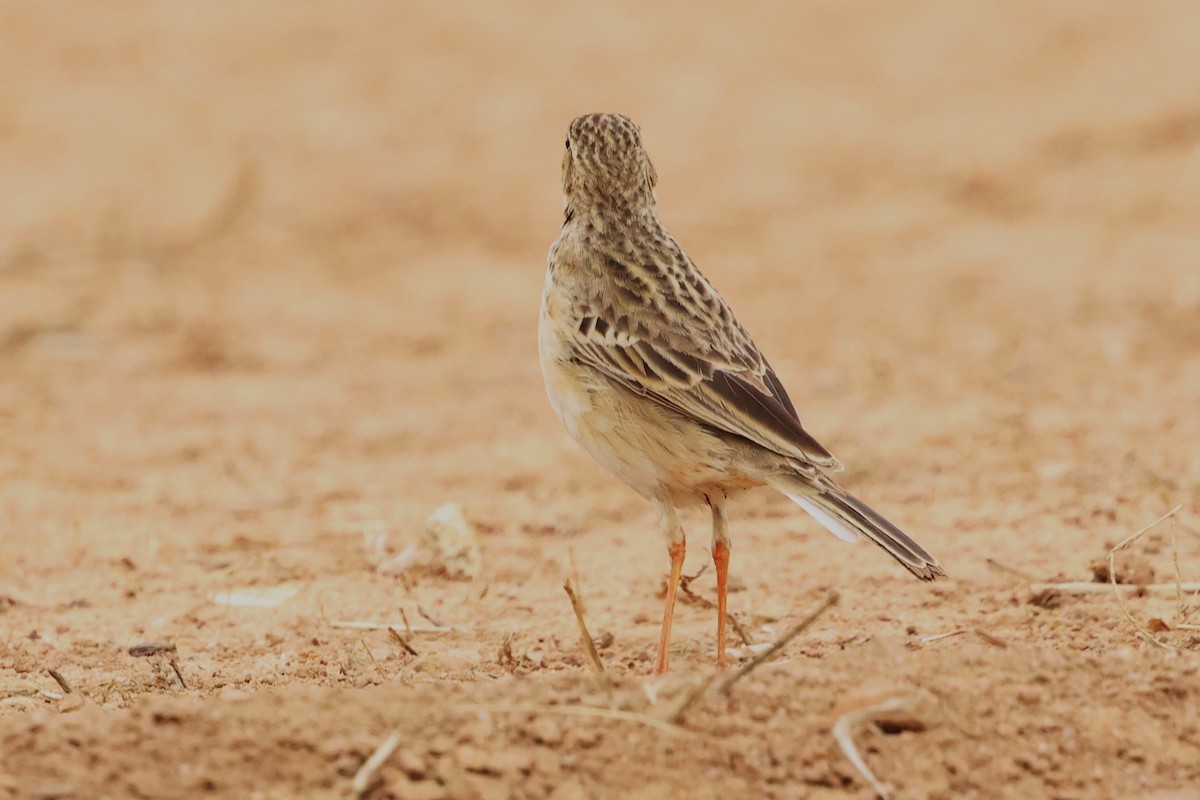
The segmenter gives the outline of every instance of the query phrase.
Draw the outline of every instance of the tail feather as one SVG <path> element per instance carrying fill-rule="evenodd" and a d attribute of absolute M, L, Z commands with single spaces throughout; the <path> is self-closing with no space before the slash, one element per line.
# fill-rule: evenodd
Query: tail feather
<path fill-rule="evenodd" d="M 784 494 L 800 506 L 831 532 L 843 540 L 854 541 L 859 533 L 864 535 L 882 548 L 920 579 L 928 581 L 946 575 L 937 561 L 909 536 L 864 503 L 836 486 L 816 487 L 806 486 L 802 489 L 793 485 L 780 487 Z"/>

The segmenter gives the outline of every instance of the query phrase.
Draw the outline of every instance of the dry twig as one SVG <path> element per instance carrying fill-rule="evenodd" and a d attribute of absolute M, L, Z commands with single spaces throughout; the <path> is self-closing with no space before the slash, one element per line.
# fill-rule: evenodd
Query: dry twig
<path fill-rule="evenodd" d="M 357 799 L 363 797 L 373 785 L 376 773 L 388 759 L 399 745 L 402 740 L 402 734 L 398 730 L 392 732 L 376 749 L 363 764 L 355 774 L 352 781 L 352 788 Z"/>
<path fill-rule="evenodd" d="M 1173 583 L 1138 584 L 1115 584 L 1111 583 L 1079 582 L 1043 583 L 1030 584 L 1030 589 L 1034 594 L 1046 591 L 1053 590 L 1065 595 L 1079 595 L 1107 593 L 1115 589 L 1120 593 L 1132 594 L 1151 593 L 1181 590 L 1185 592 L 1200 591 L 1200 582 L 1184 583 L 1177 585 Z"/>
<path fill-rule="evenodd" d="M 986 564 L 994 569 L 1014 575 L 1030 582 L 1035 580 L 1034 576 L 1026 572 L 1004 564 L 990 557 L 986 559 Z"/>
<path fill-rule="evenodd" d="M 691 602 L 703 608 L 708 609 L 715 608 L 715 603 L 697 594 L 691 588 L 691 583 L 701 577 L 707 570 L 708 564 L 702 564 L 699 570 L 694 574 L 690 576 L 681 574 L 678 586 L 679 591 L 683 594 L 686 601 Z"/>
<path fill-rule="evenodd" d="M 707 569 L 708 564 L 703 564 L 699 570 L 691 576 L 681 575 L 678 587 L 685 601 L 693 603 L 705 609 L 716 609 L 716 603 L 696 593 L 691 587 L 691 583 L 703 575 Z M 727 621 L 744 645 L 749 646 L 753 644 L 753 640 L 740 622 L 733 614 L 727 611 L 726 616 Z"/>
<path fill-rule="evenodd" d="M 498 654 L 498 663 L 507 669 L 511 672 L 517 667 L 518 662 L 512 648 L 512 642 L 515 635 L 513 632 L 508 632 L 502 641 Z"/>
<path fill-rule="evenodd" d="M 441 628 L 451 627 L 446 625 L 446 624 L 435 618 L 425 610 L 422 606 L 418 604 L 417 609 L 419 614 L 434 626 Z"/>
<path fill-rule="evenodd" d="M 189 688 L 182 675 L 177 658 L 171 658 L 168 663 L 179 681 L 181 686 L 185 690 Z"/>
<path fill-rule="evenodd" d="M 1007 642 L 992 634 L 980 628 L 965 628 L 940 634 L 923 637 L 919 640 L 922 645 L 965 634 L 973 633 L 985 642 L 991 645 L 1002 648 L 1007 648 Z"/>
<path fill-rule="evenodd" d="M 727 620 L 738 636 L 744 646 L 751 647 L 755 644 L 752 639 L 737 618 L 730 612 L 726 613 Z"/>
<path fill-rule="evenodd" d="M 972 631 L 981 639 L 990 645 L 1004 649 L 1008 648 L 1008 643 L 1004 640 L 980 628 L 973 628 Z"/>
<path fill-rule="evenodd" d="M 1176 591 L 1176 603 L 1177 613 L 1180 622 L 1185 622 L 1187 617 L 1186 610 L 1186 606 L 1178 554 L 1178 547 L 1176 526 L 1172 525 L 1170 529 L 1173 568 Z"/>
<path fill-rule="evenodd" d="M 410 645 L 404 637 L 400 635 L 394 626 L 388 626 L 387 629 L 389 633 L 395 641 L 399 643 L 402 648 L 408 653 L 413 656 L 417 656 L 418 654 L 416 650 Z"/>
<path fill-rule="evenodd" d="M 968 633 L 969 629 L 962 628 L 954 631 L 933 635 L 923 637 L 919 640 L 922 644 L 926 644 L 961 635 Z"/>
<path fill-rule="evenodd" d="M 833 727 L 832 733 L 840 748 L 854 767 L 867 781 L 872 787 L 880 800 L 888 800 L 890 793 L 869 768 L 861 756 L 852 738 L 852 731 L 854 727 L 886 713 L 911 709 L 917 698 L 917 693 L 907 695 L 892 699 L 846 714 L 839 718 Z"/>
<path fill-rule="evenodd" d="M 400 627 L 404 623 L 390 622 L 380 623 L 368 621 L 344 620 L 333 620 L 328 623 L 331 628 L 362 630 L 384 630 L 395 627 Z M 467 629 L 450 626 L 410 626 L 406 628 L 406 632 L 412 634 L 429 634 L 459 632 L 465 632 Z"/>
<path fill-rule="evenodd" d="M 807 614 L 803 619 L 790 629 L 773 644 L 770 648 L 757 655 L 733 673 L 726 679 L 722 681 L 720 688 L 722 692 L 728 693 L 734 683 L 741 679 L 769 659 L 814 623 L 823 614 L 839 602 L 840 596 L 838 592 L 832 590 L 821 603 Z"/>
<path fill-rule="evenodd" d="M 73 693 L 73 689 L 64 677 L 56 670 L 50 667 L 47 672 L 63 690 L 65 693 L 69 694 Z"/>
<path fill-rule="evenodd" d="M 592 664 L 597 674 L 603 675 L 605 670 L 594 641 L 588 630 L 585 620 L 582 604 L 569 579 L 564 582 L 563 587 L 571 603 L 579 628 L 581 640 Z"/>
<path fill-rule="evenodd" d="M 369 659 L 382 680 L 386 681 L 388 678 L 376 660 L 364 639 L 360 638 L 360 642 Z"/>
<path fill-rule="evenodd" d="M 1130 546 L 1139 538 L 1166 520 L 1171 518 L 1182 509 L 1183 505 L 1179 504 L 1149 525 L 1123 540 L 1110 550 L 1107 557 L 1110 583 L 1122 611 L 1130 623 L 1141 637 L 1155 646 L 1163 649 L 1172 650 L 1177 648 L 1159 640 L 1133 617 L 1129 610 L 1121 593 L 1117 588 L 1115 558 L 1117 552 Z M 1176 590 L 1177 595 L 1182 594 L 1182 585 L 1177 581 L 1169 586 Z"/>
<path fill-rule="evenodd" d="M 732 685 L 769 659 L 815 622 L 825 612 L 839 602 L 840 596 L 836 591 L 831 591 L 823 601 L 768 648 L 747 662 L 734 672 L 722 678 L 718 684 L 718 690 L 727 694 L 731 689 Z M 704 680 L 691 691 L 668 718 L 673 723 L 680 724 L 689 709 L 697 703 L 707 692 L 718 676 L 714 673 Z"/>

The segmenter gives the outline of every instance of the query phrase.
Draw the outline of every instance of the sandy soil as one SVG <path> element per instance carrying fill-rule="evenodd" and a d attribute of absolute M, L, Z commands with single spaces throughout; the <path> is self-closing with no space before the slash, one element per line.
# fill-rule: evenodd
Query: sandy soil
<path fill-rule="evenodd" d="M 1033 581 L 1090 581 L 1110 546 L 1182 503 L 1178 516 L 1138 540 L 1119 563 L 1132 581 L 1200 581 L 1200 7 L 1192 2 L 809 3 L 794 11 L 580 6 L 141 2 L 0 5 L 0 797 L 350 797 L 353 774 L 392 730 L 401 742 L 367 787 L 370 798 L 586 798 L 871 797 L 871 788 L 836 746 L 830 730 L 842 714 L 908 696 L 911 710 L 854 730 L 865 761 L 898 797 L 1200 798 L 1200 630 L 1178 626 L 1198 600 L 1158 591 L 1129 597 L 1129 614 L 1165 647 L 1138 637 L 1111 594 L 1035 594 Z M 748 325 L 789 387 L 808 427 L 847 463 L 846 484 L 917 534 L 952 577 L 923 586 L 871 546 L 842 545 L 778 496 L 754 493 L 735 505 L 732 610 L 755 642 L 771 642 L 834 589 L 842 600 L 771 662 L 722 693 L 706 694 L 675 729 L 656 726 L 713 668 L 712 572 L 700 575 L 677 615 L 671 676 L 650 679 L 666 560 L 650 508 L 569 442 L 543 398 L 533 336 L 546 248 L 558 228 L 561 131 L 577 112 L 620 109 L 640 122 L 659 173 L 662 216 Z M 380 568 L 420 540 L 426 517 L 443 502 L 458 502 L 479 529 L 483 572 L 472 581 L 447 578 L 422 551 L 402 575 Z M 591 675 L 561 582 L 575 571 L 610 680 Z M 336 620 L 452 626 L 407 637 L 413 656 L 385 631 L 335 628 Z M 690 574 L 707 561 L 707 519 L 691 514 Z M 174 654 L 135 658 L 128 649 L 148 641 L 174 644 Z"/>

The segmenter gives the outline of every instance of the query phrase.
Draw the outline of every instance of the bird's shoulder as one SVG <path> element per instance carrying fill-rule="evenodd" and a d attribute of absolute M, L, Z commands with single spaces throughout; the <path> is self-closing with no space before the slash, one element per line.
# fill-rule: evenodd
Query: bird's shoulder
<path fill-rule="evenodd" d="M 610 332 L 624 341 L 646 341 L 660 344 L 717 369 L 761 371 L 764 360 L 753 340 L 722 297 L 666 229 L 659 227 L 618 233 L 581 226 L 566 226 L 550 251 L 551 278 L 561 292 L 571 297 L 570 312 L 573 323 L 611 341 Z"/>

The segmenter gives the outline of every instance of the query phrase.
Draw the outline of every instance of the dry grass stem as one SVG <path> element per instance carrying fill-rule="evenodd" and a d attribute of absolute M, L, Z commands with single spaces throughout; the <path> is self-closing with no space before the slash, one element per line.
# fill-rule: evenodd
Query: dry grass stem
<path fill-rule="evenodd" d="M 757 654 L 738 669 L 717 681 L 718 674 L 714 673 L 697 685 L 683 700 L 668 718 L 672 723 L 681 724 L 688 711 L 707 693 L 714 683 L 718 683 L 718 690 L 727 694 L 735 683 L 768 660 L 810 626 L 830 608 L 839 602 L 840 596 L 835 590 L 828 594 L 824 600 L 768 648 Z"/>
<path fill-rule="evenodd" d="M 1171 518 L 1181 510 L 1183 509 L 1183 504 L 1179 504 L 1142 529 L 1124 539 L 1110 550 L 1110 556 L 1114 553 L 1130 546 L 1138 539 L 1142 536 L 1155 528 L 1163 522 Z M 1115 574 L 1110 569 L 1110 575 Z"/>
<path fill-rule="evenodd" d="M 410 645 L 404 637 L 399 634 L 395 627 L 389 626 L 387 629 L 392 638 L 408 653 L 413 656 L 417 656 L 418 654 L 416 650 Z"/>
<path fill-rule="evenodd" d="M 1117 591 L 1116 597 L 1122 612 L 1131 625 L 1139 636 L 1151 644 L 1159 648 L 1171 651 L 1177 649 L 1173 646 L 1163 642 L 1156 638 L 1153 633 L 1135 619 L 1129 610 L 1122 595 Z M 1114 581 L 1113 586 L 1117 585 Z"/>
<path fill-rule="evenodd" d="M 377 772 L 397 748 L 402 740 L 402 734 L 398 731 L 393 731 L 376 749 L 368 758 L 354 775 L 352 783 L 355 798 L 362 798 L 372 786 Z"/>
<path fill-rule="evenodd" d="M 67 681 L 57 670 L 51 668 L 46 670 L 47 672 L 63 690 L 65 693 L 69 694 L 73 693 L 73 689 Z"/>
<path fill-rule="evenodd" d="M 390 628 L 403 626 L 399 622 L 382 623 L 367 621 L 343 620 L 333 620 L 328 623 L 331 628 L 361 630 L 386 630 Z M 469 628 L 461 628 L 454 626 L 408 626 L 405 631 L 410 634 L 428 634 L 469 632 Z"/>
<path fill-rule="evenodd" d="M 944 633 L 922 637 L 919 641 L 922 645 L 950 638 L 972 633 L 988 644 L 1002 648 L 1007 648 L 1008 644 L 1002 639 L 980 628 L 964 628 Z"/>
<path fill-rule="evenodd" d="M 1173 570 L 1176 589 L 1176 612 L 1180 622 L 1186 621 L 1187 615 L 1187 610 L 1178 554 L 1178 540 L 1176 526 L 1172 525 L 1170 530 L 1172 554 Z"/>
<path fill-rule="evenodd" d="M 376 671 L 382 680 L 386 681 L 387 677 L 375 658 L 369 647 L 364 639 L 360 638 L 360 642 L 369 659 L 373 665 Z"/>
<path fill-rule="evenodd" d="M 821 603 L 807 614 L 803 619 L 790 629 L 773 644 L 770 648 L 757 655 L 721 682 L 720 691 L 728 693 L 733 684 L 740 680 L 756 668 L 769 659 L 814 623 L 829 609 L 836 605 L 840 599 L 839 592 L 831 591 Z"/>
<path fill-rule="evenodd" d="M 745 629 L 735 616 L 731 613 L 727 612 L 726 616 L 728 622 L 742 642 L 744 646 L 749 647 L 754 646 L 754 642 Z"/>
<path fill-rule="evenodd" d="M 1159 640 L 1147 629 L 1136 620 L 1128 609 L 1122 594 L 1117 588 L 1115 558 L 1117 552 L 1130 546 L 1142 536 L 1153 529 L 1166 520 L 1171 518 L 1182 509 L 1183 505 L 1179 504 L 1149 525 L 1123 540 L 1110 550 L 1107 557 L 1110 583 L 1122 612 L 1138 634 L 1148 642 L 1157 647 L 1168 650 L 1175 650 L 1175 647 Z M 1169 585 L 1178 594 L 1182 594 L 1182 585 L 1178 581 Z"/>
<path fill-rule="evenodd" d="M 420 605 L 418 604 L 417 609 L 418 613 L 431 624 L 439 628 L 449 628 L 446 624 L 435 618 Z"/>
<path fill-rule="evenodd" d="M 871 786 L 880 800 L 888 800 L 890 793 L 869 768 L 860 754 L 853 740 L 852 733 L 854 728 L 879 716 L 891 712 L 911 709 L 918 697 L 915 693 L 882 702 L 844 715 L 837 720 L 832 730 L 833 735 L 843 753 L 855 768 Z"/>
<path fill-rule="evenodd" d="M 1183 614 L 1182 619 L 1185 622 L 1200 606 L 1200 585 L 1196 585 L 1196 589 L 1192 593 L 1190 603 L 1186 608 L 1186 613 Z M 1183 584 L 1183 591 L 1191 591 L 1188 587 L 1194 584 Z"/>
<path fill-rule="evenodd" d="M 971 631 L 985 642 L 993 646 L 1005 649 L 1008 647 L 1008 643 L 1004 640 L 980 628 L 975 628 Z"/>
<path fill-rule="evenodd" d="M 299 583 L 285 583 L 276 586 L 266 587 L 253 586 L 212 593 L 208 596 L 212 603 L 224 606 L 250 608 L 274 608 L 282 605 L 299 593 L 302 587 Z"/>
<path fill-rule="evenodd" d="M 716 609 L 716 603 L 698 594 L 691 588 L 690 584 L 706 572 L 708 565 L 704 563 L 697 572 L 691 576 L 681 575 L 678 589 L 682 594 L 684 602 L 690 602 L 706 609 Z M 732 613 L 726 612 L 726 620 L 744 645 L 749 646 L 753 644 L 753 640 L 740 622 L 736 619 Z"/>
<path fill-rule="evenodd" d="M 1200 582 L 1184 583 L 1177 585 L 1173 583 L 1138 584 L 1113 584 L 1110 579 L 1110 583 L 1081 582 L 1041 583 L 1030 584 L 1030 589 L 1034 593 L 1050 590 L 1055 590 L 1063 594 L 1074 595 L 1080 595 L 1106 593 L 1113 591 L 1114 586 L 1120 593 L 1139 593 L 1174 592 L 1178 589 L 1184 592 L 1200 591 Z"/>
<path fill-rule="evenodd" d="M 452 710 L 464 713 L 521 714 L 539 715 L 544 714 L 567 716 L 592 717 L 636 723 L 664 732 L 679 735 L 690 735 L 688 731 L 649 715 L 616 709 L 575 705 L 503 704 L 465 704 L 452 707 Z"/>
<path fill-rule="evenodd" d="M 517 666 L 518 662 L 516 657 L 512 649 L 512 642 L 515 635 L 513 632 L 508 632 L 502 641 L 498 654 L 498 663 L 502 666 L 511 671 Z"/>
<path fill-rule="evenodd" d="M 189 688 L 183 676 L 177 660 L 178 659 L 172 658 L 168 662 L 183 689 L 187 690 Z"/>
<path fill-rule="evenodd" d="M 571 603 L 576 618 L 580 633 L 580 637 L 589 658 L 597 674 L 603 675 L 605 670 L 594 641 L 588 630 L 585 619 L 583 606 L 569 579 L 564 582 L 563 587 Z"/>
<path fill-rule="evenodd" d="M 712 685 L 721 677 L 720 672 L 714 672 L 703 679 L 688 693 L 667 718 L 672 724 L 681 725 L 687 714 L 709 690 Z"/>
<path fill-rule="evenodd" d="M 1026 572 L 1004 564 L 990 557 L 986 559 L 987 565 L 997 570 L 1008 573 L 1021 578 L 1027 581 L 1032 582 L 1036 580 L 1034 576 Z"/>
<path fill-rule="evenodd" d="M 678 586 L 679 591 L 683 594 L 683 601 L 693 603 L 705 609 L 710 609 L 715 608 L 715 603 L 697 594 L 691 587 L 691 583 L 699 578 L 707 571 L 708 566 L 706 562 L 691 576 L 681 574 Z M 665 580 L 664 582 L 664 595 L 665 593 Z"/>

